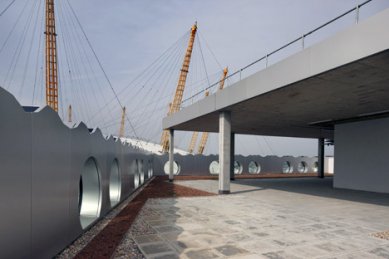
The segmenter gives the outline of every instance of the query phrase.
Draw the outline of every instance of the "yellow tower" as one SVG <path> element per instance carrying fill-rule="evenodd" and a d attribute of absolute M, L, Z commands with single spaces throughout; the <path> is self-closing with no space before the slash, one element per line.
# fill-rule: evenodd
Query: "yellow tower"
<path fill-rule="evenodd" d="M 46 46 L 45 47 L 46 51 L 45 55 L 46 61 L 46 104 L 58 113 L 58 78 L 57 55 L 57 50 L 55 22 L 54 4 L 54 0 L 46 0 L 46 19 L 45 42 Z"/>
<path fill-rule="evenodd" d="M 168 115 L 172 114 L 180 110 L 180 108 L 186 83 L 187 75 L 189 71 L 190 62 L 194 43 L 197 30 L 197 22 L 191 27 L 191 33 L 188 45 L 182 66 L 179 78 L 174 97 L 172 104 L 170 105 Z M 166 130 L 164 130 L 161 138 L 162 152 L 169 152 L 169 132 Z"/>
<path fill-rule="evenodd" d="M 124 137 L 125 129 L 125 121 L 126 111 L 126 107 L 123 107 L 122 112 L 121 121 L 119 133 L 119 138 L 123 138 Z"/>
<path fill-rule="evenodd" d="M 202 137 L 201 137 L 199 146 L 198 150 L 198 154 L 203 154 L 208 138 L 209 134 L 208 132 L 203 132 Z M 223 70 L 223 74 L 222 77 L 220 81 L 219 88 L 219 90 L 222 90 L 224 88 L 225 80 L 227 76 L 228 72 L 228 67 L 227 67 Z"/>

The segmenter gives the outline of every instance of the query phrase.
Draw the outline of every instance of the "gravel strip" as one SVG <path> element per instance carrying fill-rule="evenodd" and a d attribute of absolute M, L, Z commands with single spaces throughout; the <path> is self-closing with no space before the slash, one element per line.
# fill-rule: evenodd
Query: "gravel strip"
<path fill-rule="evenodd" d="M 131 258 L 137 259 L 141 259 L 145 258 L 139 249 L 134 239 L 135 236 L 140 236 L 145 235 L 156 234 L 156 231 L 148 224 L 141 218 L 151 216 L 156 216 L 156 212 L 154 210 L 144 207 L 140 212 L 137 217 L 130 229 L 126 234 L 113 255 L 112 258 L 123 259 Z"/>
<path fill-rule="evenodd" d="M 63 259 L 74 258 L 89 242 L 107 226 L 109 222 L 119 214 L 128 204 L 144 189 L 151 180 L 150 180 L 133 193 L 118 206 L 107 214 L 106 216 L 96 223 L 93 227 L 83 234 L 70 245 L 54 258 Z"/>
<path fill-rule="evenodd" d="M 155 230 L 137 215 L 139 214 L 153 219 L 160 217 L 156 212 L 151 209 L 146 209 L 142 211 L 143 205 L 151 198 L 167 198 L 182 197 L 205 196 L 214 196 L 214 194 L 191 188 L 177 185 L 168 182 L 168 177 L 164 176 L 158 176 L 148 183 L 142 191 L 121 211 L 107 224 L 105 228 L 96 235 L 74 258 L 111 258 L 115 257 L 120 258 L 142 258 L 139 250 L 134 242 L 134 235 L 142 235 L 153 234 Z"/>
<path fill-rule="evenodd" d="M 142 259 L 146 258 L 141 252 L 133 239 L 131 232 L 128 232 L 124 237 L 122 241 L 118 247 L 117 247 L 115 252 L 112 258 L 123 259 Z"/>

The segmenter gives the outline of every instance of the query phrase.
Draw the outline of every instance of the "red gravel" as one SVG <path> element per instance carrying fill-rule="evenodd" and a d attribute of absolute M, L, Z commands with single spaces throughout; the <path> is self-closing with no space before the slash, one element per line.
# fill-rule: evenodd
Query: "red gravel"
<path fill-rule="evenodd" d="M 145 203 L 150 198 L 161 198 L 182 197 L 205 196 L 211 196 L 216 194 L 214 194 L 187 187 L 177 185 L 167 182 L 167 176 L 157 176 L 114 218 L 110 221 L 106 227 L 97 235 L 79 252 L 75 258 L 110 258 L 114 253 L 117 247 L 132 224 Z"/>

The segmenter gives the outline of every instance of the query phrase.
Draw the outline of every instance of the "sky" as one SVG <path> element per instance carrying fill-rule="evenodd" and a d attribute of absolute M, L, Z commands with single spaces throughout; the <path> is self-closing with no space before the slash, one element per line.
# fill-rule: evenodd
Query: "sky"
<path fill-rule="evenodd" d="M 162 117 L 166 115 L 168 104 L 172 99 L 187 42 L 189 28 L 197 21 L 199 30 L 193 56 L 184 99 L 203 89 L 220 78 L 222 67 L 227 66 L 233 72 L 363 2 L 359 0 L 171 0 L 117 0 L 113 1 L 99 0 L 61 0 L 56 2 L 61 104 L 60 116 L 66 121 L 66 109 L 70 103 L 73 108 L 75 121 L 84 121 L 91 127 L 100 127 L 105 134 L 117 134 L 122 110 L 111 89 L 117 93 L 120 103 L 127 107 L 126 135 L 135 136 L 156 142 L 160 141 L 161 123 Z M 0 16 L 0 85 L 10 91 L 24 105 L 44 106 L 43 13 L 44 0 L 16 0 L 4 15 Z M 313 156 L 317 155 L 317 140 L 237 135 L 236 140 L 236 153 L 243 154 Z M 306 38 L 305 45 L 310 46 L 356 24 L 354 13 Z M 389 7 L 389 0 L 374 0 L 359 11 L 361 20 Z M 270 65 L 300 50 L 302 43 L 298 43 L 268 60 Z M 178 132 L 176 142 L 179 148 L 187 149 L 191 134 Z M 211 134 L 205 153 L 217 153 L 217 134 Z M 245 77 L 265 67 L 261 63 L 246 72 Z M 0 0 L 1 12 L 12 0 Z M 234 78 L 227 82 L 227 87 L 238 79 Z M 328 155 L 334 151 L 329 147 Z"/>

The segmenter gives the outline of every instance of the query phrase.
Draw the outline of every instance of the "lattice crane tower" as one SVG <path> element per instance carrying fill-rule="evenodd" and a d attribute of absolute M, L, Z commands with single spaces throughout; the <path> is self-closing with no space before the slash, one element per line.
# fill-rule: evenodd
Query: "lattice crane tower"
<path fill-rule="evenodd" d="M 191 33 L 188 45 L 182 66 L 179 78 L 174 97 L 173 101 L 170 105 L 168 115 L 172 114 L 180 110 L 180 108 L 186 83 L 187 76 L 189 69 L 192 53 L 194 43 L 197 30 L 197 22 L 191 27 Z M 169 152 L 169 132 L 165 129 L 162 134 L 161 140 L 162 152 Z"/>
<path fill-rule="evenodd" d="M 202 137 L 201 137 L 199 146 L 198 150 L 198 154 L 203 154 L 208 138 L 209 133 L 207 132 L 203 132 Z M 222 77 L 220 81 L 219 88 L 219 90 L 222 90 L 224 88 L 225 80 L 227 76 L 228 72 L 228 67 L 227 67 L 223 70 L 223 74 Z M 206 95 L 207 97 L 207 92 Z"/>
<path fill-rule="evenodd" d="M 45 28 L 46 26 L 45 35 L 45 47 L 46 69 L 46 104 L 58 113 L 58 83 L 57 50 L 55 22 L 54 0 L 46 0 L 46 21 Z"/>

